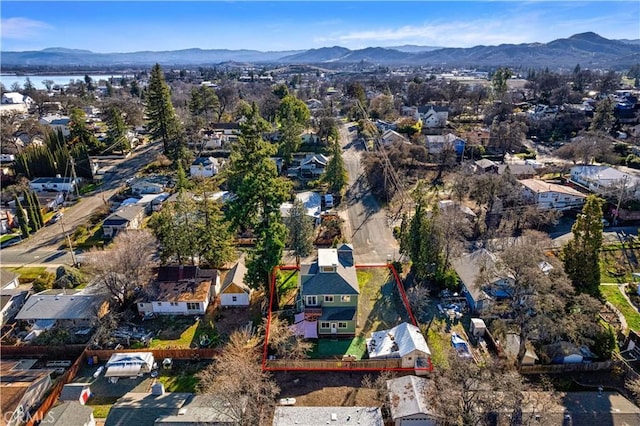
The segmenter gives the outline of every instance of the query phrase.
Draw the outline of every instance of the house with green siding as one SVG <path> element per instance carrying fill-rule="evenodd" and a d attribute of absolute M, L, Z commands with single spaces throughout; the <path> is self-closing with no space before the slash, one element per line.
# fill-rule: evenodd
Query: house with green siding
<path fill-rule="evenodd" d="M 318 249 L 318 260 L 311 264 L 301 265 L 299 276 L 299 291 L 297 301 L 297 310 L 304 314 L 304 320 L 307 324 L 316 322 L 317 332 L 318 337 L 346 337 L 355 335 L 357 324 L 357 315 L 359 288 L 353 254 L 353 247 L 348 244 L 344 244 L 337 248 L 323 249 Z"/>

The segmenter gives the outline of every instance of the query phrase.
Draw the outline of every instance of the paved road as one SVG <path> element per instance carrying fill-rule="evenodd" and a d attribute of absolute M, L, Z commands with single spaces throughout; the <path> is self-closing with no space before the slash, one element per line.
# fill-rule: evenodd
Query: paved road
<path fill-rule="evenodd" d="M 349 125 L 345 124 L 340 130 L 341 144 L 344 149 L 343 154 L 345 166 L 349 175 L 348 188 L 339 209 L 339 213 L 344 220 L 345 236 L 353 245 L 355 258 L 357 263 L 385 263 L 390 256 L 393 260 L 399 257 L 398 245 L 388 225 L 386 212 L 380 205 L 371 193 L 361 164 L 361 160 L 364 149 L 363 144 L 354 142 L 355 132 L 349 132 Z"/>
<path fill-rule="evenodd" d="M 162 145 L 156 142 L 134 152 L 129 158 L 125 159 L 114 165 L 113 172 L 104 175 L 103 183 L 96 192 L 87 196 L 83 196 L 79 202 L 72 206 L 65 208 L 63 219 L 59 222 L 41 229 L 38 233 L 17 245 L 5 248 L 0 251 L 0 262 L 3 266 L 11 264 L 16 265 L 39 263 L 49 263 L 53 266 L 59 264 L 72 264 L 71 257 L 68 250 L 60 250 L 60 246 L 65 237 L 63 229 L 70 234 L 80 225 L 86 223 L 91 214 L 106 203 L 122 186 L 128 178 L 132 177 L 141 167 L 153 160 L 160 151 Z"/>

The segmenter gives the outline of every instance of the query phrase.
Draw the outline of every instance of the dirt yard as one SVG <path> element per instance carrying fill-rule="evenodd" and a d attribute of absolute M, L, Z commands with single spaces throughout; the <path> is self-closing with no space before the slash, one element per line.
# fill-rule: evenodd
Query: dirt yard
<path fill-rule="evenodd" d="M 376 390 L 362 386 L 363 378 L 368 375 L 375 379 L 377 373 L 347 372 L 328 372 L 278 372 L 273 375 L 281 389 L 280 398 L 292 397 L 296 399 L 296 406 L 363 406 L 382 405 L 376 399 Z"/>

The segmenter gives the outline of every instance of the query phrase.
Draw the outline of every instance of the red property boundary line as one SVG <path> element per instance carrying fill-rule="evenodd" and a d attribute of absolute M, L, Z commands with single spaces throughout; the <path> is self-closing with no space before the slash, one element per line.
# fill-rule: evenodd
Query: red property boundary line
<path fill-rule="evenodd" d="M 425 371 L 429 372 L 433 371 L 433 366 L 430 359 L 428 359 L 428 368 L 370 368 L 352 367 L 352 362 L 344 362 L 348 367 L 325 368 L 281 367 L 267 367 L 268 343 L 274 297 L 274 291 L 276 291 L 276 282 L 277 272 L 281 270 L 300 270 L 299 266 L 289 265 L 283 265 L 281 266 L 275 266 L 272 271 L 270 281 L 270 293 L 269 308 L 265 333 L 265 338 L 263 346 L 262 367 L 262 371 L 364 371 L 399 371 L 406 372 Z M 397 288 L 405 308 L 413 325 L 418 326 L 417 322 L 410 307 L 408 299 L 398 273 L 393 264 L 356 264 L 355 269 L 372 268 L 386 268 L 391 271 L 395 279 Z"/>

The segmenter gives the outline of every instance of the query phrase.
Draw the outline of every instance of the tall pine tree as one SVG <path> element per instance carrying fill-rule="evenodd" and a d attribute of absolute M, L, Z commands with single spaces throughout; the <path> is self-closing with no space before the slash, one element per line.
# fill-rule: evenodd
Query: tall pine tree
<path fill-rule="evenodd" d="M 576 291 L 594 296 L 599 296 L 600 274 L 599 252 L 603 242 L 602 207 L 605 201 L 594 195 L 590 195 L 586 200 L 581 213 L 577 217 L 572 229 L 574 238 L 563 247 L 562 252 L 565 271 L 571 280 Z"/>
<path fill-rule="evenodd" d="M 159 64 L 155 64 L 151 71 L 148 87 L 145 96 L 145 111 L 147 118 L 147 125 L 153 139 L 163 141 L 164 154 L 172 158 L 177 158 L 181 152 L 182 128 L 171 101 L 171 96 L 169 87 L 165 81 L 163 73 Z"/>
<path fill-rule="evenodd" d="M 28 238 L 30 234 L 27 216 L 21 202 L 17 197 L 13 197 L 16 205 L 16 216 L 18 220 L 20 229 L 22 234 L 22 238 L 24 239 Z"/>

